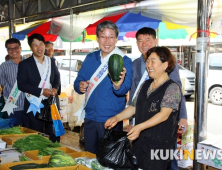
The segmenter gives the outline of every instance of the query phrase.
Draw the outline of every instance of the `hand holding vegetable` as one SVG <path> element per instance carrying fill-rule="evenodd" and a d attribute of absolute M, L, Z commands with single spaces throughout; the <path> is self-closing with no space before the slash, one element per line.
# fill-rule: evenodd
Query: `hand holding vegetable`
<path fill-rule="evenodd" d="M 119 83 L 115 83 L 111 78 L 111 82 L 112 81 L 114 86 L 116 90 L 118 90 L 124 81 L 124 79 L 126 74 L 126 70 L 127 69 L 123 68 L 123 72 L 122 70 L 120 77 L 119 75 L 120 79 L 118 82 Z"/>

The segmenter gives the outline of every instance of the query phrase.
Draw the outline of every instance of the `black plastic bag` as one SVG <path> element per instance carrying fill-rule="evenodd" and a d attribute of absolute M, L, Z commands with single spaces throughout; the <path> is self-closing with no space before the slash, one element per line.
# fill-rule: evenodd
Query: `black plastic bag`
<path fill-rule="evenodd" d="M 104 136 L 100 141 L 100 146 L 98 151 L 96 155 L 98 161 L 102 166 L 111 168 L 116 169 L 123 169 L 121 168 L 128 169 L 137 169 L 138 162 L 135 156 L 131 151 L 130 148 L 130 144 L 128 139 L 126 135 L 126 132 L 115 131 L 111 130 L 106 130 Z"/>
<path fill-rule="evenodd" d="M 51 111 L 51 107 L 50 107 L 54 102 L 53 96 L 49 96 L 51 97 L 48 97 L 48 99 L 43 100 L 42 103 L 44 106 L 45 107 L 41 109 L 41 113 L 37 114 L 36 115 L 35 117 L 40 120 L 42 120 L 48 122 L 52 122 Z"/>

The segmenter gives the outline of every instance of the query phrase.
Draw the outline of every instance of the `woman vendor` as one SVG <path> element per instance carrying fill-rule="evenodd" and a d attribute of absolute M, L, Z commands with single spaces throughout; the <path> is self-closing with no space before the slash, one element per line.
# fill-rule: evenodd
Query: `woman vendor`
<path fill-rule="evenodd" d="M 129 131 L 127 135 L 129 140 L 133 140 L 133 151 L 137 159 L 139 164 L 139 168 L 146 170 L 166 170 L 170 169 L 171 162 L 169 157 L 165 160 L 161 160 L 160 154 L 160 150 L 164 151 L 165 156 L 167 149 L 169 152 L 174 149 L 176 138 L 178 126 L 179 114 L 181 98 L 181 92 L 179 86 L 173 81 L 169 78 L 168 74 L 174 69 L 175 63 L 175 58 L 167 47 L 152 47 L 147 53 L 146 67 L 149 75 L 152 79 L 145 81 L 141 86 L 132 104 L 123 111 L 115 116 L 107 120 L 105 124 L 105 128 L 109 127 L 110 128 L 115 126 L 118 122 L 131 117 L 135 115 L 135 126 Z M 160 160 L 155 159 L 155 156 L 151 161 L 151 153 L 153 153 L 157 150 L 159 150 L 158 154 L 157 154 Z"/>

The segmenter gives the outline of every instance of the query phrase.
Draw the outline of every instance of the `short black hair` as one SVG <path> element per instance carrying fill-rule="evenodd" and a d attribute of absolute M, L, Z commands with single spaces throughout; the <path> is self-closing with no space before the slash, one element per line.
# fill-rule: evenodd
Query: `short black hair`
<path fill-rule="evenodd" d="M 45 44 L 46 45 L 50 44 L 54 46 L 54 44 L 50 41 L 46 41 Z"/>
<path fill-rule="evenodd" d="M 6 39 L 5 46 L 7 49 L 7 45 L 10 44 L 18 43 L 20 47 L 21 45 L 21 44 L 19 40 L 15 38 L 9 38 L 7 41 Z"/>
<path fill-rule="evenodd" d="M 32 35 L 28 37 L 28 43 L 31 48 L 31 45 L 34 39 L 36 39 L 40 41 L 43 41 L 45 44 L 45 40 L 44 37 L 40 34 L 35 33 L 33 34 Z"/>
<path fill-rule="evenodd" d="M 136 34 L 136 39 L 137 39 L 139 35 L 143 34 L 144 35 L 151 35 L 155 40 L 156 38 L 156 31 L 152 28 L 148 27 L 144 27 L 140 29 L 139 29 Z"/>

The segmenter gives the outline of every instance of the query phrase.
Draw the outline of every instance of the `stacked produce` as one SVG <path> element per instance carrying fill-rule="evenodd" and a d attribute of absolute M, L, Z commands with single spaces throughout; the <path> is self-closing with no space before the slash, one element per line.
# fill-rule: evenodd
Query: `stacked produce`
<path fill-rule="evenodd" d="M 0 130 L 0 135 L 16 134 L 23 134 L 26 132 L 22 132 L 20 127 L 11 127 L 13 128 L 4 129 Z"/>
<path fill-rule="evenodd" d="M 52 155 L 49 160 L 48 167 L 61 167 L 72 166 L 76 165 L 76 163 L 75 159 L 74 159 L 69 155 L 68 155 L 65 153 L 56 153 Z"/>
<path fill-rule="evenodd" d="M 14 142 L 13 147 L 16 148 L 17 151 L 22 153 L 23 152 L 33 150 L 39 150 L 39 155 L 48 155 L 48 153 L 44 151 L 46 147 L 47 148 L 52 148 L 61 147 L 60 143 L 52 143 L 51 141 L 40 135 L 29 135 L 25 137 L 17 140 L 17 141 Z"/>
<path fill-rule="evenodd" d="M 36 164 L 38 163 L 29 163 L 17 165 L 10 167 L 11 170 L 15 170 L 32 169 L 44 168 L 53 167 L 62 167 L 75 166 L 76 164 L 76 163 L 75 159 L 68 155 L 64 153 L 60 152 L 61 153 L 56 153 L 51 156 L 48 163 Z"/>
<path fill-rule="evenodd" d="M 52 155 L 58 153 L 65 153 L 63 151 L 55 148 L 48 147 L 44 148 L 41 152 L 41 154 L 36 155 L 39 157 L 48 155 Z"/>

